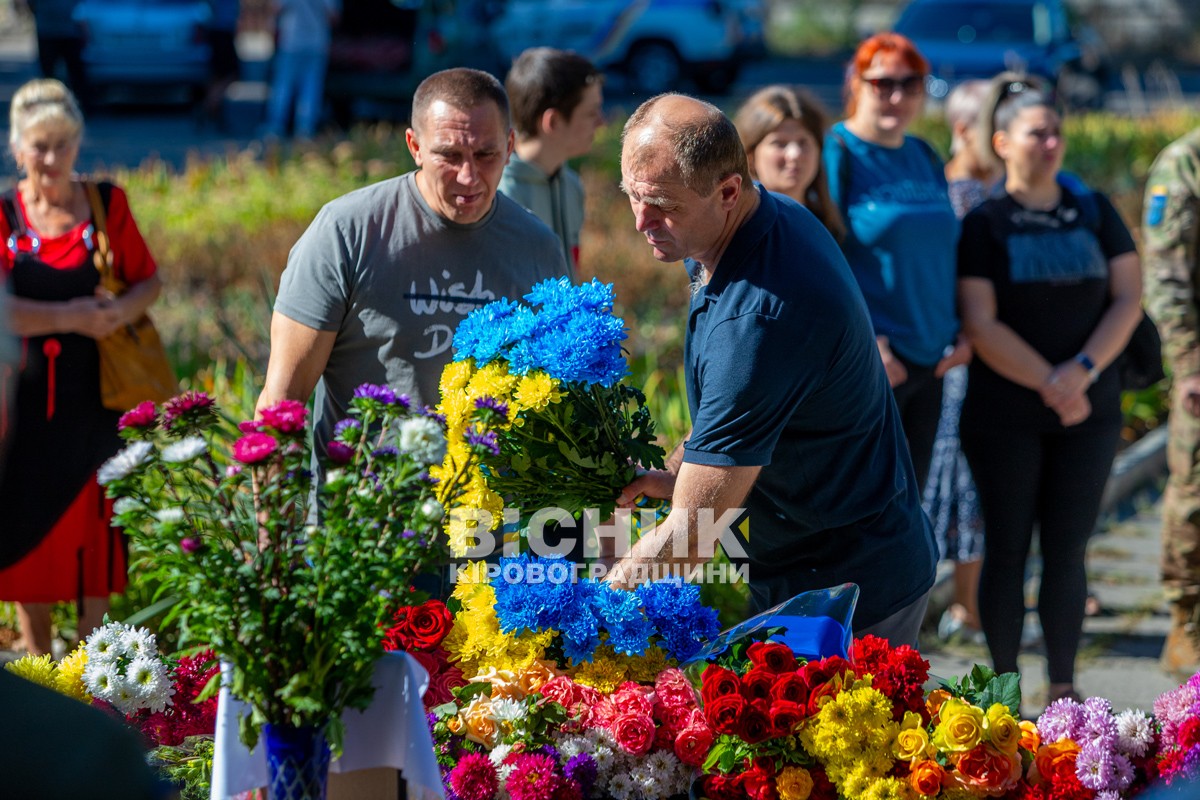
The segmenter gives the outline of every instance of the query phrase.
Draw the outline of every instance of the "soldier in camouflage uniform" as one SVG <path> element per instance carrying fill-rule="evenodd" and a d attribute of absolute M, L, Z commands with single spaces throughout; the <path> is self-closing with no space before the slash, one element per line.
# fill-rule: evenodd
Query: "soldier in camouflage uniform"
<path fill-rule="evenodd" d="M 1200 127 L 1163 149 L 1151 168 L 1145 197 L 1143 227 L 1145 298 L 1149 314 L 1157 323 L 1173 378 L 1169 424 L 1168 462 L 1170 474 L 1163 509 L 1163 541 L 1162 574 L 1172 613 L 1172 625 L 1162 652 L 1162 667 L 1170 673 L 1191 675 L 1200 665 L 1200 250 Z"/>

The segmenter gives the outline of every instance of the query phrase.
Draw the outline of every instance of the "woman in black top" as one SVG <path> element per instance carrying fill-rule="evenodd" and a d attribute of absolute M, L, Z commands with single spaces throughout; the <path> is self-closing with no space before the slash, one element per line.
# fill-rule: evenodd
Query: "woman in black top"
<path fill-rule="evenodd" d="M 1132 237 L 1108 199 L 1081 187 L 1069 190 L 1059 175 L 1065 146 L 1059 113 L 1049 98 L 1022 81 L 1008 82 L 995 109 L 992 147 L 1006 165 L 1005 193 L 982 204 L 965 218 L 958 252 L 960 304 L 964 327 L 975 349 L 961 420 L 961 443 L 976 481 L 985 523 L 985 550 L 979 597 L 981 620 L 997 672 L 1016 671 L 1023 622 L 1025 565 L 1036 525 L 1043 562 L 1038 608 L 1048 660 L 1049 700 L 1074 694 L 1074 663 L 1082 628 L 1087 591 L 1084 556 L 1115 451 L 1122 420 L 1117 370 L 1110 368 L 1126 344 L 1140 316 L 1141 270 Z"/>

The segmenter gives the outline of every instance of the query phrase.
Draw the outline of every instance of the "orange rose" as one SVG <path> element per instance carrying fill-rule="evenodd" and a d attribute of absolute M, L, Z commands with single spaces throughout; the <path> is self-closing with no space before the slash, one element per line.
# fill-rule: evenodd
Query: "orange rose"
<path fill-rule="evenodd" d="M 1005 754 L 986 744 L 981 744 L 958 757 L 954 777 L 957 783 L 971 791 L 984 793 L 991 796 L 1000 796 L 1015 788 L 1021 776 L 1021 761 L 1018 756 Z"/>
<path fill-rule="evenodd" d="M 468 679 L 468 683 L 491 683 L 490 697 L 494 699 L 506 698 L 516 700 L 522 700 L 526 694 L 518 683 L 517 677 L 511 670 L 499 670 L 489 666 L 486 670 Z"/>
<path fill-rule="evenodd" d="M 939 722 L 938 715 L 941 707 L 944 702 L 952 696 L 949 692 L 943 689 L 935 689 L 930 691 L 926 701 L 926 708 L 931 718 L 931 723 L 936 726 Z"/>
<path fill-rule="evenodd" d="M 1075 773 L 1076 759 L 1079 752 L 1079 746 L 1070 739 L 1062 739 L 1057 742 L 1039 747 L 1034 758 L 1034 769 L 1036 774 L 1031 776 L 1036 783 L 1041 779 L 1050 780 L 1057 776 L 1066 777 Z"/>
<path fill-rule="evenodd" d="M 1031 753 L 1035 753 L 1040 745 L 1040 737 L 1035 723 L 1027 720 L 1019 721 L 1019 727 L 1021 731 L 1019 747 Z"/>
<path fill-rule="evenodd" d="M 552 661 L 537 660 L 517 674 L 517 685 L 525 696 L 539 691 L 541 687 L 559 674 Z"/>
<path fill-rule="evenodd" d="M 461 735 L 465 729 L 465 724 L 460 715 L 455 715 L 446 721 L 447 728 L 452 734 Z"/>
<path fill-rule="evenodd" d="M 913 764 L 909 775 L 910 785 L 919 794 L 927 796 L 933 796 L 939 793 L 947 777 L 947 772 L 934 760 L 923 760 Z"/>

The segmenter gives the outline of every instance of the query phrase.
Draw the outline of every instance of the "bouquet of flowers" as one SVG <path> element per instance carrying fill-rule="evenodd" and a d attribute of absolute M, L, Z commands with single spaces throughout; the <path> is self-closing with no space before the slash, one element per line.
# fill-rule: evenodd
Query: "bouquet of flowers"
<path fill-rule="evenodd" d="M 161 409 L 145 402 L 124 415 L 119 426 L 129 445 L 101 468 L 98 478 L 116 498 L 116 521 L 129 533 L 141 557 L 139 567 L 158 579 L 164 593 L 188 599 L 173 608 L 189 635 L 209 644 L 222 660 L 231 663 L 230 691 L 253 707 L 252 717 L 242 719 L 242 739 L 252 745 L 262 723 L 325 730 L 333 747 L 340 748 L 342 709 L 365 707 L 371 700 L 373 665 L 384 650 L 379 633 L 397 604 L 390 591 L 409 586 L 416 573 L 440 563 L 439 532 L 444 511 L 435 494 L 452 500 L 462 487 L 461 476 L 443 475 L 439 484 L 428 472 L 446 453 L 442 420 L 382 386 L 364 385 L 355 391 L 350 418 L 341 422 L 328 448 L 329 472 L 319 494 L 311 492 L 305 406 L 285 400 L 263 410 L 260 419 L 244 422 L 235 429 L 220 425 L 213 400 L 202 393 L 190 392 L 168 401 Z"/>
<path fill-rule="evenodd" d="M 474 564 L 461 573 L 450 606 L 457 608 L 450 633 L 440 642 L 451 662 L 462 670 L 467 685 L 451 689 L 450 700 L 433 708 L 430 719 L 449 798 L 480 800 L 502 797 L 535 799 L 609 797 L 621 800 L 653 800 L 685 794 L 713 740 L 691 683 L 675 663 L 698 650 L 702 640 L 716 633 L 715 612 L 700 605 L 694 585 L 663 581 L 630 593 L 593 580 L 575 580 L 573 565 L 560 559 L 540 560 L 524 555 L 502 560 L 489 580 L 487 565 Z M 428 617 L 440 617 L 442 609 L 430 605 Z"/>
<path fill-rule="evenodd" d="M 1200 781 L 1200 672 L 1178 688 L 1163 694 L 1154 702 L 1153 710 L 1161 729 L 1159 741 L 1160 746 L 1156 767 L 1158 772 L 1169 785 L 1179 781 Z M 1151 767 L 1146 765 L 1147 774 L 1151 773 Z"/>
<path fill-rule="evenodd" d="M 641 391 L 622 382 L 628 371 L 619 345 L 626 337 L 624 321 L 612 314 L 613 286 L 594 281 L 576 286 L 563 279 L 540 282 L 524 299 L 539 310 L 503 299 L 473 311 L 459 326 L 454 337 L 456 357 L 442 374 L 439 412 L 446 418 L 450 443 L 443 466 L 431 472 L 438 477 L 467 471 L 472 479 L 461 505 L 471 514 L 453 514 L 448 529 L 451 548 L 456 555 L 465 554 L 478 526 L 495 530 L 502 521 L 506 503 L 518 503 L 518 527 L 523 528 L 538 509 L 562 508 L 578 520 L 586 509 L 598 509 L 601 520 L 612 514 L 617 494 L 635 477 L 637 466 L 662 468 L 664 452 L 655 442 L 654 426 Z"/>

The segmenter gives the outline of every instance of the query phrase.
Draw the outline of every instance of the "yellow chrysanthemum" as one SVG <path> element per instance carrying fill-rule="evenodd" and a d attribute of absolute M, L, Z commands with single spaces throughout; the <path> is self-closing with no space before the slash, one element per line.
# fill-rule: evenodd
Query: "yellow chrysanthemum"
<path fill-rule="evenodd" d="M 466 391 L 473 403 L 475 398 L 490 397 L 503 402 L 507 402 L 520 379 L 516 376 L 508 374 L 507 365 L 502 362 L 492 362 L 474 374 L 467 384 Z"/>
<path fill-rule="evenodd" d="M 612 692 L 626 680 L 626 671 L 616 660 L 602 655 L 594 655 L 592 662 L 582 662 L 574 672 L 573 679 L 578 683 L 592 687 L 601 693 L 608 694 Z"/>
<path fill-rule="evenodd" d="M 913 800 L 915 794 L 907 783 L 893 777 L 883 777 L 875 780 L 869 784 L 866 790 L 861 796 L 865 800 Z"/>
<path fill-rule="evenodd" d="M 439 383 L 439 388 L 443 398 L 450 393 L 458 392 L 466 387 L 475 370 L 475 363 L 473 357 L 462 361 L 452 361 L 444 367 Z"/>
<path fill-rule="evenodd" d="M 5 669 L 24 679 L 49 689 L 56 689 L 55 673 L 56 668 L 51 656 L 48 654 L 40 656 L 27 655 L 15 661 L 5 664 Z"/>
<path fill-rule="evenodd" d="M 641 656 L 626 657 L 629 661 L 627 670 L 631 679 L 640 683 L 652 684 L 657 676 L 673 664 L 664 651 L 653 645 Z"/>
<path fill-rule="evenodd" d="M 536 371 L 522 377 L 516 391 L 516 401 L 520 406 L 537 411 L 543 410 L 552 403 L 560 402 L 566 394 L 561 390 L 559 381 L 544 372 Z"/>
<path fill-rule="evenodd" d="M 81 646 L 70 653 L 59 663 L 55 680 L 55 688 L 63 694 L 89 704 L 93 698 L 87 691 L 83 683 L 83 673 L 87 663 L 87 654 L 85 649 Z"/>
<path fill-rule="evenodd" d="M 446 419 L 448 439 L 455 440 L 462 436 L 465 428 L 470 422 L 475 409 L 473 401 L 468 395 L 460 391 L 443 392 L 442 399 L 437 409 Z"/>

